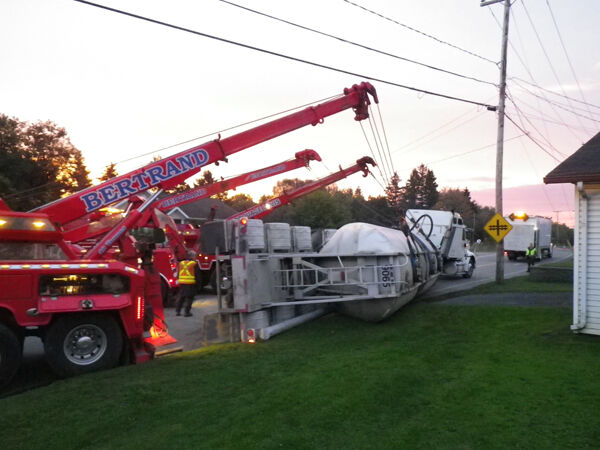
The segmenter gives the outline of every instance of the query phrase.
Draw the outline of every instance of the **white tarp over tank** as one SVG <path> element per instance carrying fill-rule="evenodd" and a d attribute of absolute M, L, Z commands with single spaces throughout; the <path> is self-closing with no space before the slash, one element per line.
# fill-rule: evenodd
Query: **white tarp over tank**
<path fill-rule="evenodd" d="M 323 254 L 352 254 L 359 255 L 400 253 L 405 255 L 410 253 L 406 237 L 402 231 L 378 226 L 370 224 L 357 222 L 348 224 L 340 228 L 318 253 Z"/>

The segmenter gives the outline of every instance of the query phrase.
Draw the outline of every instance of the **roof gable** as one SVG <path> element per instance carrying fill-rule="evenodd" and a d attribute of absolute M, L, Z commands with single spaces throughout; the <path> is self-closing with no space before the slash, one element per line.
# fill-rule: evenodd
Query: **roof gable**
<path fill-rule="evenodd" d="M 544 183 L 548 184 L 555 183 L 575 183 L 579 181 L 590 182 L 600 182 L 600 133 L 598 133 L 573 154 L 561 163 L 544 177 Z"/>

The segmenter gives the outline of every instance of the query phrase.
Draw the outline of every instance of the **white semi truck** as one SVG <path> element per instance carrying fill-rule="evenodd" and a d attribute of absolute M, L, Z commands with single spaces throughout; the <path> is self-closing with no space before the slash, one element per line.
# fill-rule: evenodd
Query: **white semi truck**
<path fill-rule="evenodd" d="M 538 216 L 530 216 L 516 213 L 504 218 L 514 228 L 504 237 L 504 250 L 509 260 L 515 260 L 519 257 L 525 257 L 528 246 L 532 243 L 536 250 L 536 259 L 540 260 L 545 257 L 552 258 L 553 246 L 551 241 L 552 225 L 552 219 Z"/>
<path fill-rule="evenodd" d="M 405 218 L 410 228 L 420 228 L 424 236 L 431 241 L 440 252 L 443 261 L 442 274 L 470 278 L 476 266 L 476 257 L 469 249 L 469 245 L 467 237 L 467 228 L 459 213 L 449 211 L 410 209 L 406 212 Z"/>

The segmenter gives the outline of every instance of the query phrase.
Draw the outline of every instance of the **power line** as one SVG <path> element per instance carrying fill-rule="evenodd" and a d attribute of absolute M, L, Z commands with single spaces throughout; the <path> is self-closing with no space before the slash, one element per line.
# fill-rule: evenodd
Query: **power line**
<path fill-rule="evenodd" d="M 510 79 L 514 81 L 515 80 L 525 83 L 531 86 L 541 90 L 570 100 L 576 102 L 589 106 L 600 109 L 600 106 L 584 101 L 579 100 L 556 92 L 549 89 L 544 88 L 536 84 L 527 81 L 517 77 L 511 77 Z"/>
<path fill-rule="evenodd" d="M 463 156 L 481 151 L 495 146 L 498 144 L 494 143 L 468 151 L 453 155 L 445 158 L 430 162 L 426 164 L 428 166 L 432 164 L 436 164 L 442 162 L 452 159 L 458 158 Z M 523 134 L 504 140 L 504 142 L 508 142 L 521 137 L 525 135 Z"/>
<path fill-rule="evenodd" d="M 393 23 L 429 38 L 434 40 L 440 43 L 451 47 L 455 49 L 470 55 L 491 63 L 497 66 L 497 62 L 457 46 L 421 31 L 405 24 L 401 23 L 382 14 L 369 9 L 365 7 L 355 3 L 349 0 L 342 0 L 347 3 L 361 9 Z"/>
<path fill-rule="evenodd" d="M 488 110 L 495 111 L 495 106 L 475 101 L 430 91 L 389 81 L 359 73 L 337 68 L 268 50 L 249 45 L 197 31 L 165 22 L 95 3 L 85 0 L 74 0 L 74 1 L 141 20 L 171 28 L 237 46 L 256 51 L 321 68 L 362 78 L 401 88 L 434 96 L 476 105 L 486 107 Z"/>
<path fill-rule="evenodd" d="M 494 86 L 498 86 L 495 83 L 444 69 L 424 63 L 405 57 L 380 50 L 352 41 L 336 36 L 302 25 L 283 19 L 273 16 L 269 14 L 236 4 L 227 0 L 219 0 L 219 1 L 244 10 L 305 30 L 343 42 L 357 47 L 377 53 L 397 59 L 451 75 L 454 76 Z"/>
<path fill-rule="evenodd" d="M 580 128 L 574 125 L 567 124 L 558 121 L 552 120 L 539 116 L 524 112 L 525 111 L 521 110 L 521 114 L 526 117 L 544 122 L 545 122 L 565 127 L 571 127 L 579 129 L 586 132 L 596 132 L 598 131 L 590 128 Z M 529 107 L 534 109 L 532 106 L 522 100 L 519 100 L 519 102 Z"/>
<path fill-rule="evenodd" d="M 561 161 L 548 151 L 531 136 L 530 133 L 525 130 L 516 123 L 509 115 L 505 113 L 506 118 L 523 133 L 527 137 L 533 142 L 543 151 L 547 154 L 557 162 L 561 162 Z"/>
<path fill-rule="evenodd" d="M 560 88 L 564 95 L 566 94 L 559 79 L 555 69 L 545 48 L 537 30 L 526 7 L 523 1 L 522 5 L 527 17 L 529 21 L 540 46 L 544 54 L 554 76 Z M 583 125 L 578 117 L 577 119 L 581 126 Z"/>
<path fill-rule="evenodd" d="M 416 148 L 410 149 L 399 154 L 404 155 L 419 149 L 419 147 L 432 141 L 470 122 L 481 117 L 478 115 L 476 115 L 462 122 L 440 134 L 420 144 L 420 146 Z M 397 149 L 391 153 L 396 153 L 399 149 Z M 444 126 L 434 130 L 436 131 L 444 127 Z M 413 143 L 415 142 L 417 141 L 413 141 Z M 433 133 L 428 134 L 434 134 Z"/>
<path fill-rule="evenodd" d="M 430 136 L 449 125 L 462 118 L 473 113 L 473 111 L 468 111 L 462 114 L 446 123 L 435 129 L 406 144 L 403 145 L 395 149 L 392 153 L 399 151 L 405 148 L 409 147 L 426 138 Z"/>
<path fill-rule="evenodd" d="M 535 81 L 533 75 L 530 70 L 527 64 L 523 60 L 518 52 L 515 47 L 509 39 L 509 44 L 515 55 L 533 82 Z M 581 140 L 579 136 L 577 136 L 573 130 L 567 126 L 562 117 L 556 110 L 553 105 L 550 105 L 551 110 L 552 110 L 557 118 L 564 123 L 568 130 L 573 136 L 577 141 Z M 488 7 L 488 10 L 492 16 L 496 23 L 499 28 L 502 29 L 502 26 L 496 17 L 492 9 Z M 511 13 L 515 27 L 518 31 L 518 27 L 516 19 L 512 11 L 513 9 L 511 7 Z"/>
<path fill-rule="evenodd" d="M 538 94 L 529 89 L 522 85 L 518 82 L 514 83 L 521 89 L 526 92 L 532 96 L 545 101 L 548 103 L 558 106 L 568 112 L 573 112 L 574 110 L 581 111 L 587 111 L 591 115 L 600 115 L 600 112 L 593 113 L 588 107 L 582 106 L 569 105 L 569 109 L 565 104 L 557 102 L 550 100 L 546 97 Z M 583 118 L 589 118 L 589 116 L 582 115 Z"/>
<path fill-rule="evenodd" d="M 570 58 L 567 51 L 561 34 L 551 7 L 549 1 L 550 0 L 546 0 L 546 3 L 550 12 L 551 17 L 562 47 L 564 53 L 567 60 L 573 76 L 575 80 L 580 94 L 583 100 L 587 100 L 586 99 L 575 72 Z M 590 115 L 592 114 L 588 106 L 587 110 Z"/>
<path fill-rule="evenodd" d="M 549 139 L 542 134 L 529 119 L 525 118 L 526 120 L 533 129 L 543 138 L 547 145 L 551 148 L 557 153 L 564 158 L 566 158 L 566 156 L 553 146 Z M 508 93 L 507 97 L 511 102 L 515 108 L 523 126 L 524 126 L 523 121 L 521 117 L 521 113 L 519 108 L 516 104 L 512 97 L 512 96 L 509 90 L 509 95 Z"/>
<path fill-rule="evenodd" d="M 185 144 L 229 131 L 275 117 L 302 108 L 313 105 L 316 103 L 321 103 L 340 96 L 341 95 L 336 95 L 302 105 L 272 114 L 260 118 L 236 125 L 200 136 L 164 147 L 159 149 L 122 160 L 113 164 L 119 164 L 157 153 L 166 150 Z"/>

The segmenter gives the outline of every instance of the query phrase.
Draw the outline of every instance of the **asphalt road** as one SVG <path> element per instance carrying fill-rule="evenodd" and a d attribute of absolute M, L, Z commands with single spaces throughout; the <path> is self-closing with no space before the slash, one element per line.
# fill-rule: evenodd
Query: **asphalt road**
<path fill-rule="evenodd" d="M 471 278 L 467 279 L 460 277 L 448 277 L 444 276 L 440 277 L 434 286 L 428 291 L 427 296 L 431 297 L 453 292 L 470 289 L 478 285 L 490 282 L 495 281 L 496 265 L 496 257 L 495 253 L 482 253 L 476 254 L 476 268 Z M 504 261 L 504 269 L 505 279 L 525 274 L 527 269 L 527 264 L 524 259 L 519 259 L 515 261 L 509 261 L 505 256 Z M 545 259 L 535 264 L 545 264 L 558 262 L 572 257 L 572 251 L 568 249 L 556 247 L 554 251 L 553 257 Z"/>
<path fill-rule="evenodd" d="M 33 388 L 50 384 L 58 378 L 52 373 L 43 356 L 43 344 L 39 338 L 29 337 L 25 341 L 22 365 L 16 377 L 10 385 L 0 392 L 0 397 L 11 395 Z M 190 318 L 176 317 L 172 308 L 165 311 L 166 318 L 171 334 L 183 343 L 183 351 L 201 347 L 201 336 L 202 316 L 205 311 L 217 310 L 214 296 L 203 294 L 196 297 L 193 310 L 194 316 Z M 495 280 L 495 253 L 478 253 L 477 258 L 477 265 L 472 278 L 466 279 L 459 277 L 440 277 L 432 289 L 426 295 L 430 297 L 457 291 L 470 289 L 480 284 L 487 283 Z M 527 264 L 522 261 L 509 261 L 505 258 L 505 279 L 526 273 Z M 556 248 L 553 258 L 544 260 L 541 264 L 563 260 L 572 256 L 572 252 L 568 249 Z"/>

